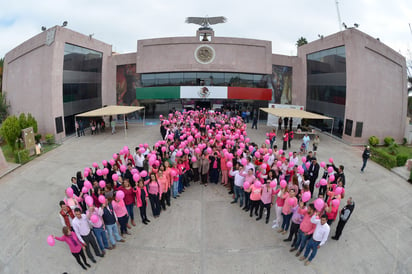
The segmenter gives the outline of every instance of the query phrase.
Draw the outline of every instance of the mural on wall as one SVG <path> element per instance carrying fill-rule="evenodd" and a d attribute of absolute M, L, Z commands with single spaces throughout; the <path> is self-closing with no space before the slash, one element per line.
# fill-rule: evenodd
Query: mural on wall
<path fill-rule="evenodd" d="M 273 91 L 273 97 L 274 103 L 281 104 L 292 104 L 292 67 L 285 66 L 273 65 L 272 68 L 272 75 L 270 84 Z"/>
<path fill-rule="evenodd" d="M 136 64 L 129 64 L 125 65 L 117 66 L 116 85 L 116 91 L 117 105 L 138 106 L 139 104 L 136 98 L 136 88 L 140 86 L 140 74 L 136 74 Z"/>

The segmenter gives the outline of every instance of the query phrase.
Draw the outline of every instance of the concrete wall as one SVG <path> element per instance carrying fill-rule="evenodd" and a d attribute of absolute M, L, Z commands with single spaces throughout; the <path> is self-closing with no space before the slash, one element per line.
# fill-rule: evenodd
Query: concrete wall
<path fill-rule="evenodd" d="M 382 140 L 387 136 L 393 136 L 400 143 L 404 137 L 407 105 L 406 68 L 406 61 L 404 57 L 374 38 L 356 29 L 352 28 L 320 39 L 298 48 L 298 55 L 299 59 L 297 69 L 293 74 L 294 80 L 294 95 L 299 96 L 292 104 L 302 104 L 306 106 L 307 74 L 307 68 L 306 55 L 315 52 L 344 45 L 346 49 L 346 61 L 347 81 L 345 119 L 353 120 L 353 127 L 351 136 L 343 134 L 343 140 L 353 144 L 365 144 L 370 136 L 375 135 Z M 363 130 L 361 138 L 355 136 L 356 122 L 363 122 Z"/>
<path fill-rule="evenodd" d="M 271 68 L 272 50 L 270 41 L 237 38 L 211 37 L 211 41 L 205 42 L 201 42 L 198 36 L 192 37 L 179 37 L 139 40 L 138 43 L 136 65 L 137 63 L 137 73 L 165 72 L 182 71 L 202 71 L 231 72 L 258 73 L 267 74 L 271 74 Z M 208 45 L 214 48 L 215 52 L 215 58 L 210 64 L 202 64 L 196 61 L 194 54 L 196 49 L 202 45 Z"/>
<path fill-rule="evenodd" d="M 7 96 L 11 106 L 10 113 L 17 115 L 23 112 L 32 114 L 37 119 L 39 127 L 39 133 L 43 134 L 50 133 L 56 134 L 55 121 L 55 117 L 64 116 L 63 109 L 63 75 L 64 47 L 66 42 L 72 44 L 98 51 L 103 53 L 102 72 L 102 79 L 113 77 L 111 71 L 112 67 L 108 60 L 112 53 L 111 46 L 88 36 L 59 26 L 56 26 L 33 37 L 6 54 L 4 64 L 3 90 L 7 91 Z M 107 104 L 111 102 L 115 102 L 115 92 L 103 83 L 102 86 L 102 92 L 103 104 Z M 46 44 L 47 33 L 55 32 L 54 41 L 49 45 Z M 55 136 L 58 139 L 65 137 L 64 132 Z"/>

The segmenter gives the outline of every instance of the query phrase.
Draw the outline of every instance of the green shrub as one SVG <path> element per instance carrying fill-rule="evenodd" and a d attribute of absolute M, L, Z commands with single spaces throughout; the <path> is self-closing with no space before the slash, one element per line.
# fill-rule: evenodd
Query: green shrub
<path fill-rule="evenodd" d="M 26 149 L 22 150 L 16 151 L 14 153 L 15 158 L 15 162 L 18 163 L 23 164 L 27 163 L 30 159 L 29 155 L 29 151 Z"/>
<path fill-rule="evenodd" d="M 45 137 L 46 142 L 49 144 L 53 144 L 55 140 L 54 139 L 54 135 L 52 134 L 46 134 Z"/>
<path fill-rule="evenodd" d="M 375 146 L 379 144 L 379 138 L 375 136 L 371 136 L 370 138 L 369 136 L 369 143 L 371 146 Z"/>
<path fill-rule="evenodd" d="M 397 162 L 396 157 L 388 153 L 381 149 L 377 148 L 371 147 L 372 156 L 371 159 L 381 165 L 388 169 L 390 169 L 396 166 L 397 166 Z"/>
<path fill-rule="evenodd" d="M 407 143 L 407 138 L 404 137 L 402 143 L 402 145 L 406 145 Z"/>
<path fill-rule="evenodd" d="M 394 144 L 395 141 L 393 137 L 389 136 L 388 136 L 384 138 L 384 142 L 385 146 L 389 146 L 393 144 Z"/>
<path fill-rule="evenodd" d="M 10 147 L 11 147 L 12 151 L 14 151 L 16 147 L 16 142 L 19 137 L 20 137 L 21 133 L 19 122 L 18 118 L 15 116 L 10 116 L 5 120 L 3 121 L 2 126 L 0 130 L 0 132 L 3 137 L 7 142 Z"/>
<path fill-rule="evenodd" d="M 36 143 L 39 143 L 41 139 L 42 135 L 41 134 L 37 134 L 36 133 L 35 138 Z"/>
<path fill-rule="evenodd" d="M 389 145 L 387 149 L 388 153 L 392 155 L 396 155 L 395 156 L 397 155 L 399 151 L 398 147 L 400 147 L 395 143 L 393 143 Z"/>
<path fill-rule="evenodd" d="M 398 154 L 397 156 L 396 154 L 396 159 L 397 165 L 398 167 L 403 166 L 404 166 L 406 162 L 408 159 L 408 155 L 406 154 Z"/>

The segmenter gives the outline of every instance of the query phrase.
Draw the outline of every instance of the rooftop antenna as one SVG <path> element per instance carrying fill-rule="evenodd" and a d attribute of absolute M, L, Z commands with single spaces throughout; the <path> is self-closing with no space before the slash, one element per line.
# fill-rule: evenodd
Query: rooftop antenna
<path fill-rule="evenodd" d="M 340 12 L 339 8 L 339 4 L 338 0 L 335 0 L 336 7 L 338 18 L 338 22 L 340 31 L 342 31 L 342 25 L 343 27 L 341 20 Z"/>

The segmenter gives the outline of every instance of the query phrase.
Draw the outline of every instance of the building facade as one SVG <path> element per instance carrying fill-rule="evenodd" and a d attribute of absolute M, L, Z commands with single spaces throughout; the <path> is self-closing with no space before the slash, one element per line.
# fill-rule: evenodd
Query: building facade
<path fill-rule="evenodd" d="M 195 108 L 218 108 L 229 106 L 252 112 L 260 107 L 267 107 L 269 103 L 303 105 L 307 110 L 334 118 L 333 133 L 350 144 L 363 144 L 372 134 L 379 137 L 392 136 L 400 143 L 405 135 L 407 104 L 406 59 L 379 41 L 356 29 L 348 29 L 299 47 L 297 57 L 273 54 L 271 41 L 238 38 L 216 37 L 212 29 L 199 29 L 195 36 L 138 40 L 136 53 L 114 54 L 110 45 L 66 28 L 56 26 L 39 34 L 7 53 L 4 64 L 3 89 L 10 101 L 12 115 L 30 111 L 39 122 L 39 132 L 52 133 L 61 137 L 74 132 L 74 115 L 109 104 L 130 105 L 142 105 L 146 107 L 146 116 L 153 117 L 167 113 L 170 109 Z M 330 131 L 333 123 L 318 120 L 314 126 Z"/>

